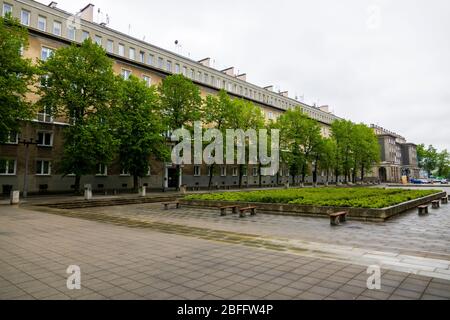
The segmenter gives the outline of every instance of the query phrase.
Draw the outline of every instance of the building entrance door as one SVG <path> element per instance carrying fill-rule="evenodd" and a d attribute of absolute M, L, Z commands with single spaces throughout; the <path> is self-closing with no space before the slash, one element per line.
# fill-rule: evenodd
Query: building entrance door
<path fill-rule="evenodd" d="M 381 182 L 386 182 L 387 180 L 387 175 L 386 168 L 382 167 L 380 168 L 379 169 L 379 178 Z"/>
<path fill-rule="evenodd" d="M 168 168 L 168 188 L 176 188 L 178 187 L 178 183 L 177 170 L 176 168 Z"/>

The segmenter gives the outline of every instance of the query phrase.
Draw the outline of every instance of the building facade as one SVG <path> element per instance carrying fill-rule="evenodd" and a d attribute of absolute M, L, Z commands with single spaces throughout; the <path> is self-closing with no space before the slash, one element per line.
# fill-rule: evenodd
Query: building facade
<path fill-rule="evenodd" d="M 94 23 L 94 6 L 90 4 L 75 15 L 60 9 L 54 1 L 47 5 L 31 0 L 7 0 L 0 2 L 2 14 L 10 13 L 15 17 L 29 30 L 29 47 L 23 51 L 23 56 L 36 63 L 40 60 L 45 60 L 58 48 L 80 43 L 89 38 L 104 48 L 107 54 L 113 61 L 114 72 L 126 78 L 133 75 L 144 80 L 150 85 L 157 85 L 167 76 L 173 74 L 182 74 L 199 86 L 202 96 L 215 95 L 223 88 L 233 98 L 240 98 L 250 101 L 261 108 L 267 120 L 274 120 L 285 111 L 292 108 L 299 107 L 310 117 L 320 123 L 324 137 L 329 135 L 331 122 L 339 118 L 328 111 L 327 107 L 318 108 L 289 97 L 288 92 L 275 92 L 272 86 L 260 87 L 247 81 L 246 74 L 236 74 L 233 67 L 222 70 L 217 70 L 211 67 L 209 58 L 196 61 L 161 48 L 109 28 L 106 23 Z M 18 190 L 26 190 L 31 193 L 60 192 L 72 191 L 75 177 L 59 175 L 57 166 L 63 150 L 62 131 L 67 124 L 64 119 L 54 119 L 45 108 L 37 113 L 35 121 L 24 122 L 20 132 L 10 137 L 9 142 L 0 146 L 0 193 L 7 195 L 11 189 Z M 81 183 L 90 183 L 96 191 L 111 190 L 126 191 L 132 187 L 133 179 L 116 164 L 107 167 L 99 163 L 97 175 L 83 177 Z M 148 175 L 142 179 L 142 184 L 151 189 L 165 189 L 178 186 L 175 167 L 170 163 L 151 161 Z M 289 181 L 289 171 L 282 168 L 276 177 L 259 177 L 258 167 L 249 166 L 244 173 L 243 185 L 272 185 Z M 181 183 L 193 187 L 207 187 L 209 180 L 209 168 L 205 166 L 187 166 L 182 169 Z M 237 187 L 239 179 L 237 166 L 218 166 L 213 178 L 213 185 L 220 187 Z M 34 102 L 38 97 L 30 94 L 29 99 Z"/>
<path fill-rule="evenodd" d="M 371 125 L 371 127 L 377 135 L 381 152 L 380 156 L 381 162 L 379 166 L 374 169 L 374 176 L 378 177 L 381 182 L 402 182 L 402 177 L 406 177 L 407 180 L 414 179 L 418 179 L 420 176 L 420 170 L 418 166 L 417 151 L 417 146 L 412 143 L 407 143 L 405 138 L 395 133 L 375 125 Z"/>

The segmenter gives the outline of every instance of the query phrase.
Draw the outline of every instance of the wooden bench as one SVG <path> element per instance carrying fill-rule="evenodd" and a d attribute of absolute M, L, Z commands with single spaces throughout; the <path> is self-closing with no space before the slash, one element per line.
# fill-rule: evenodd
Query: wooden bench
<path fill-rule="evenodd" d="M 441 202 L 443 204 L 448 204 L 448 197 L 442 197 Z"/>
<path fill-rule="evenodd" d="M 349 212 L 343 211 L 342 212 L 338 212 L 330 214 L 329 215 L 330 219 L 330 223 L 332 226 L 336 226 L 340 225 L 341 222 L 345 222 L 346 221 L 346 217 L 348 213 Z"/>
<path fill-rule="evenodd" d="M 428 205 L 420 205 L 422 206 L 418 206 L 418 211 L 419 215 L 428 214 Z"/>
<path fill-rule="evenodd" d="M 248 207 L 247 207 L 239 209 L 240 213 L 240 218 L 245 217 L 245 212 L 251 211 L 251 215 L 256 215 L 256 207 L 250 206 Z"/>
<path fill-rule="evenodd" d="M 172 205 L 176 206 L 177 210 L 178 208 L 179 210 L 180 204 L 179 202 L 166 202 L 168 203 L 163 203 L 165 210 L 167 210 L 170 208 L 168 207 Z"/>
<path fill-rule="evenodd" d="M 232 213 L 238 213 L 239 206 L 235 205 L 231 205 L 227 206 L 224 206 L 220 207 L 221 214 L 219 215 L 224 216 L 226 216 L 226 210 L 228 209 L 232 209 Z"/>
<path fill-rule="evenodd" d="M 432 208 L 435 209 L 439 208 L 440 206 L 440 202 L 439 200 L 436 200 L 432 201 Z"/>

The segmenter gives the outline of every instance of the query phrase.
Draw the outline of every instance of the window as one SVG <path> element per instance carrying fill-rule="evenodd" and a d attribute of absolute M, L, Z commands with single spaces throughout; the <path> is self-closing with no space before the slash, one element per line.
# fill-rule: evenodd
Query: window
<path fill-rule="evenodd" d="M 192 79 L 194 79 L 195 72 L 194 69 L 191 69 L 190 72 L 189 77 Z"/>
<path fill-rule="evenodd" d="M 143 79 L 148 87 L 152 86 L 151 85 L 151 78 L 149 76 L 145 75 L 143 75 Z"/>
<path fill-rule="evenodd" d="M 5 142 L 7 144 L 18 144 L 18 133 L 16 132 L 9 132 Z"/>
<path fill-rule="evenodd" d="M 228 83 L 228 91 L 231 92 L 232 90 L 232 83 Z"/>
<path fill-rule="evenodd" d="M 253 167 L 253 176 L 256 177 L 258 176 L 258 168 L 257 167 Z"/>
<path fill-rule="evenodd" d="M 22 10 L 21 13 L 21 23 L 24 25 L 29 26 L 30 24 L 30 12 L 25 10 Z"/>
<path fill-rule="evenodd" d="M 51 163 L 50 161 L 42 160 L 38 160 L 36 163 L 36 174 L 39 175 L 51 175 Z"/>
<path fill-rule="evenodd" d="M 62 36 L 61 35 L 62 26 L 60 22 L 54 21 L 53 26 L 53 34 L 58 36 Z"/>
<path fill-rule="evenodd" d="M 237 177 L 238 175 L 238 168 L 237 167 L 233 167 L 232 173 L 233 177 Z"/>
<path fill-rule="evenodd" d="M 273 112 L 268 112 L 268 119 L 271 120 L 275 117 L 273 117 Z"/>
<path fill-rule="evenodd" d="M 133 48 L 129 48 L 129 59 L 134 60 L 135 60 L 135 49 Z"/>
<path fill-rule="evenodd" d="M 248 171 L 247 167 L 244 167 L 243 170 L 243 177 L 247 177 L 248 173 Z"/>
<path fill-rule="evenodd" d="M 97 167 L 97 171 L 96 176 L 107 176 L 107 166 L 103 164 L 99 164 Z"/>
<path fill-rule="evenodd" d="M 150 65 L 153 65 L 154 61 L 154 55 L 149 54 L 147 59 L 147 63 Z"/>
<path fill-rule="evenodd" d="M 128 80 L 132 73 L 130 70 L 122 69 L 122 76 L 124 80 Z"/>
<path fill-rule="evenodd" d="M 76 28 L 72 26 L 68 26 L 67 33 L 68 38 L 71 40 L 75 41 L 76 39 Z"/>
<path fill-rule="evenodd" d="M 162 57 L 159 57 L 158 60 L 158 66 L 161 70 L 163 67 L 163 65 L 164 61 Z"/>
<path fill-rule="evenodd" d="M 182 70 L 182 74 L 185 76 L 187 76 L 187 67 L 185 66 L 183 66 Z"/>
<path fill-rule="evenodd" d="M 0 159 L 0 175 L 15 175 L 16 173 L 16 160 L 12 160 Z"/>
<path fill-rule="evenodd" d="M 90 36 L 89 32 L 83 30 L 82 33 L 82 41 L 83 41 L 87 40 Z"/>
<path fill-rule="evenodd" d="M 125 46 L 123 44 L 119 44 L 118 49 L 118 53 L 120 56 L 124 56 L 125 54 Z"/>
<path fill-rule="evenodd" d="M 172 71 L 172 62 L 171 61 L 167 61 L 166 66 L 166 70 L 170 72 Z"/>
<path fill-rule="evenodd" d="M 180 65 L 179 64 L 175 64 L 175 73 L 178 74 L 180 73 Z"/>
<path fill-rule="evenodd" d="M 201 167 L 199 166 L 194 166 L 194 176 L 198 177 L 199 176 L 201 175 Z"/>
<path fill-rule="evenodd" d="M 47 22 L 46 18 L 42 16 L 38 16 L 38 22 L 37 26 L 39 30 L 44 31 L 46 31 L 46 22 Z"/>
<path fill-rule="evenodd" d="M 111 40 L 107 40 L 107 44 L 106 49 L 108 53 L 113 53 L 114 51 L 114 42 Z"/>
<path fill-rule="evenodd" d="M 3 10 L 2 15 L 4 16 L 9 13 L 12 14 L 12 6 L 8 4 L 4 3 L 3 6 Z"/>
<path fill-rule="evenodd" d="M 100 46 L 102 46 L 102 37 L 97 35 L 95 35 L 95 43 Z"/>
<path fill-rule="evenodd" d="M 139 55 L 139 62 L 144 63 L 145 63 L 145 52 L 141 51 Z"/>
<path fill-rule="evenodd" d="M 204 83 L 208 83 L 209 77 L 208 79 L 208 74 L 204 74 Z"/>
<path fill-rule="evenodd" d="M 128 170 L 124 169 L 122 169 L 120 175 L 121 176 L 130 176 L 130 172 Z"/>
<path fill-rule="evenodd" d="M 211 85 L 215 85 L 215 77 L 213 76 L 211 76 Z"/>
<path fill-rule="evenodd" d="M 53 55 L 54 50 L 46 47 L 42 47 L 41 52 L 41 60 L 45 61 Z"/>
<path fill-rule="evenodd" d="M 53 133 L 49 132 L 38 132 L 38 141 L 37 139 L 38 146 L 45 147 L 51 147 L 53 143 Z"/>
<path fill-rule="evenodd" d="M 197 76 L 197 80 L 200 81 L 202 80 L 202 75 L 200 71 L 198 71 Z"/>
<path fill-rule="evenodd" d="M 226 166 L 222 166 L 221 169 L 221 175 L 222 177 L 226 177 L 227 173 L 226 170 Z"/>
<path fill-rule="evenodd" d="M 47 107 L 44 107 L 40 110 L 39 111 L 37 115 L 37 120 L 41 122 L 45 122 L 49 123 L 53 122 L 52 111 L 50 107 L 46 106 Z"/>

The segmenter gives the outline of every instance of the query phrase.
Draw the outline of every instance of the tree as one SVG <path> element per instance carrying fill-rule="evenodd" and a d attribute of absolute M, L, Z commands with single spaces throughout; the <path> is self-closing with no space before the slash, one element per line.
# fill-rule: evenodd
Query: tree
<path fill-rule="evenodd" d="M 241 99 L 236 99 L 231 102 L 229 116 L 226 126 L 227 129 L 236 130 L 242 130 L 245 132 L 252 129 L 257 131 L 258 130 L 264 128 L 265 122 L 264 116 L 260 108 L 256 106 L 252 103 L 248 101 Z M 246 164 L 239 164 L 239 188 L 241 188 L 243 179 L 244 169 L 248 169 Z M 245 140 L 246 156 L 245 163 L 249 163 L 249 146 L 251 142 L 247 137 L 246 142 Z"/>
<path fill-rule="evenodd" d="M 326 181 L 328 184 L 329 180 L 330 172 L 335 168 L 336 164 L 335 165 L 337 148 L 335 140 L 331 138 L 324 138 L 322 142 L 318 159 L 318 167 L 326 173 Z"/>
<path fill-rule="evenodd" d="M 209 128 L 214 128 L 222 132 L 225 137 L 226 126 L 230 122 L 232 109 L 232 101 L 228 95 L 225 90 L 221 90 L 217 96 L 208 95 L 204 102 L 204 106 L 202 118 L 203 118 L 206 124 L 208 124 Z M 210 165 L 209 176 L 208 188 L 210 189 L 212 186 L 212 181 L 215 170 L 215 165 L 214 163 Z M 213 153 L 212 156 L 216 156 Z"/>
<path fill-rule="evenodd" d="M 195 121 L 200 120 L 201 116 L 202 99 L 200 93 L 199 87 L 195 85 L 192 81 L 182 75 L 177 74 L 169 76 L 162 81 L 158 88 L 160 99 L 160 105 L 167 129 L 171 131 L 183 128 L 188 129 L 192 129 Z M 181 169 L 180 165 L 177 165 L 177 177 L 181 177 Z M 178 184 L 178 189 L 181 187 Z"/>
<path fill-rule="evenodd" d="M 130 173 L 133 177 L 133 185 L 134 189 L 138 189 L 139 179 L 147 175 L 149 166 L 149 160 L 152 155 L 157 159 L 164 161 L 169 158 L 169 152 L 163 134 L 164 128 L 158 101 L 158 96 L 155 87 L 148 87 L 146 83 L 131 75 L 128 81 L 122 80 L 119 81 L 119 85 L 117 107 L 117 137 L 120 141 L 119 150 L 119 161 L 122 169 Z"/>
<path fill-rule="evenodd" d="M 427 150 L 426 151 L 426 156 L 423 160 L 424 169 L 427 173 L 429 177 L 432 176 L 433 172 L 437 168 L 438 164 L 438 153 L 436 149 L 431 145 L 429 145 Z"/>
<path fill-rule="evenodd" d="M 113 160 L 118 142 L 114 137 L 111 125 L 114 113 L 111 104 L 116 93 L 117 83 L 112 67 L 112 62 L 106 55 L 106 51 L 90 40 L 86 40 L 79 46 L 74 45 L 60 48 L 46 61 L 40 61 L 40 68 L 43 78 L 39 91 L 41 98 L 37 104 L 42 108 L 47 108 L 55 116 L 60 116 L 70 121 L 70 126 L 64 131 L 64 149 L 61 163 L 59 165 L 59 170 L 63 175 L 75 174 L 75 192 L 80 191 L 80 180 L 83 175 L 96 173 L 99 164 L 107 165 Z"/>
<path fill-rule="evenodd" d="M 320 145 L 322 139 L 321 134 L 321 130 L 319 124 L 314 120 L 305 115 L 298 107 L 287 111 L 281 115 L 277 122 L 277 124 L 280 130 L 280 140 L 281 148 L 284 160 L 288 163 L 290 172 L 293 177 L 297 175 L 301 174 L 302 183 L 304 184 L 309 163 L 315 160 L 315 154 Z"/>
<path fill-rule="evenodd" d="M 356 124 L 351 127 L 352 133 L 351 149 L 351 153 L 353 157 L 353 183 L 356 183 L 356 178 L 358 170 L 360 174 L 361 181 L 363 181 L 365 176 L 365 172 L 371 169 L 374 165 L 380 161 L 380 149 L 377 137 L 374 132 L 371 128 L 364 124 Z"/>
<path fill-rule="evenodd" d="M 445 149 L 444 150 L 439 153 L 438 152 L 437 161 L 437 176 L 443 178 L 448 178 L 450 175 L 450 156 L 449 152 Z"/>
<path fill-rule="evenodd" d="M 350 172 L 352 168 L 352 133 L 354 124 L 350 121 L 346 120 L 337 120 L 332 123 L 331 127 L 332 131 L 332 137 L 335 141 L 337 147 L 336 151 L 335 171 L 336 183 L 338 183 L 338 178 L 342 172 L 344 174 L 346 184 L 349 180 Z"/>
<path fill-rule="evenodd" d="M 8 14 L 4 17 L 0 17 L 0 107 L 0 143 L 5 142 L 11 132 L 18 132 L 19 128 L 19 121 L 33 118 L 34 113 L 30 103 L 26 100 L 26 96 L 29 91 L 29 86 L 34 82 L 36 69 L 33 67 L 30 59 L 23 59 L 21 52 L 28 47 L 28 35 L 26 29 L 21 26 L 19 21 Z"/>

